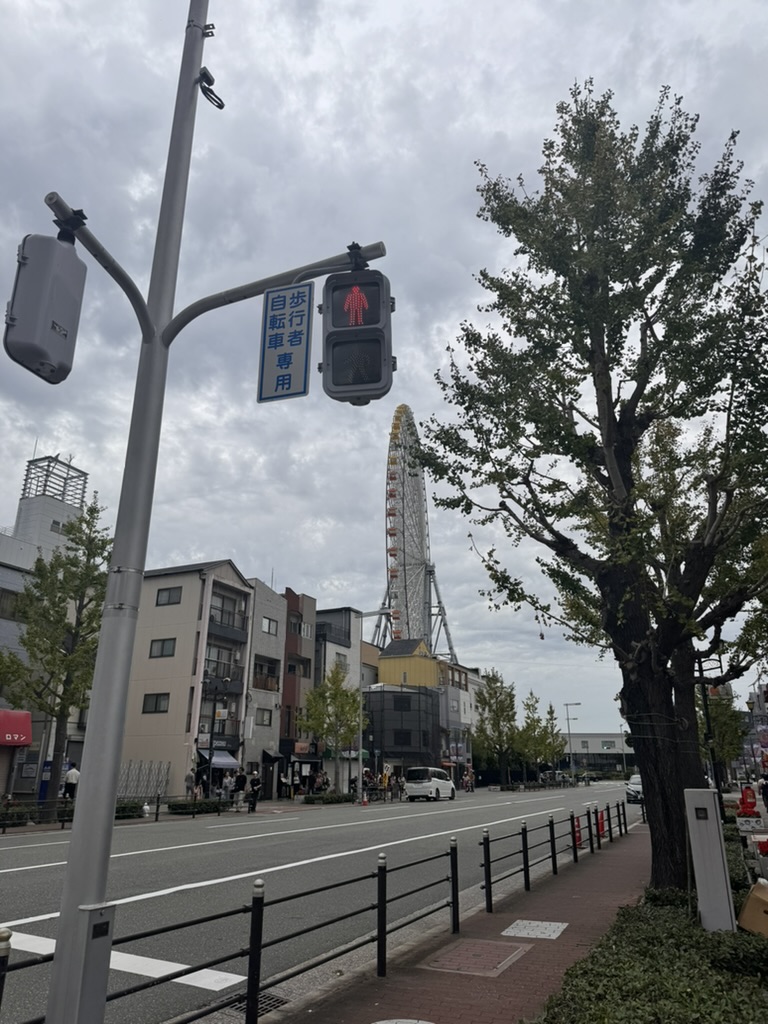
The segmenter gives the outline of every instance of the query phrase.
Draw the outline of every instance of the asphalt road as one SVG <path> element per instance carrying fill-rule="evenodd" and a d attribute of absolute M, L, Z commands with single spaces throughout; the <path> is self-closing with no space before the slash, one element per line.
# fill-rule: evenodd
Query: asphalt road
<path fill-rule="evenodd" d="M 255 878 L 263 879 L 266 893 L 265 940 L 319 927 L 265 949 L 261 977 L 267 978 L 375 929 L 376 873 L 380 853 L 386 855 L 389 897 L 399 897 L 389 908 L 390 922 L 448 898 L 448 863 L 446 855 L 452 835 L 457 839 L 461 891 L 481 890 L 481 832 L 488 827 L 495 857 L 503 853 L 504 839 L 526 821 L 540 857 L 548 853 L 547 823 L 550 815 L 558 822 L 596 802 L 601 808 L 624 799 L 624 787 L 604 783 L 544 793 L 492 792 L 459 793 L 455 801 L 307 807 L 282 802 L 261 804 L 256 815 L 230 813 L 215 817 L 138 822 L 114 828 L 108 899 L 117 903 L 115 938 L 250 905 Z M 51 950 L 57 938 L 59 904 L 68 850 L 68 833 L 9 833 L 0 839 L 0 925 L 14 932 L 12 962 Z M 150 977 L 238 952 L 248 944 L 250 914 L 241 914 L 121 945 L 113 952 L 110 991 L 126 988 Z M 247 966 L 242 956 L 188 979 L 159 985 L 146 992 L 109 1002 L 105 1019 L 110 1024 L 156 1024 L 242 989 Z M 44 1013 L 49 967 L 41 966 L 8 975 L 0 1015 L 2 1023 L 20 1024 Z M 311 896 L 313 889 L 354 879 L 360 881 Z M 511 856 L 498 870 L 510 871 L 520 860 Z M 328 923 L 357 909 L 366 911 L 346 920 Z M 639 808 L 626 808 L 630 820 L 639 815 Z M 449 911 L 440 910 L 447 928 Z"/>

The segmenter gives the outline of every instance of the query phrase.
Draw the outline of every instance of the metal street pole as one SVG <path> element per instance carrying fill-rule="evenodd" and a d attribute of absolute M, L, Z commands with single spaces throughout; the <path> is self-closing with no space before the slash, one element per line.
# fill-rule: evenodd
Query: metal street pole
<path fill-rule="evenodd" d="M 49 193 L 44 200 L 59 222 L 67 225 L 75 237 L 122 289 L 135 312 L 141 329 L 141 347 L 122 484 L 92 689 L 76 811 L 74 817 L 46 1015 L 46 1024 L 100 1024 L 104 1019 L 115 906 L 105 903 L 130 670 L 148 541 L 162 421 L 169 347 L 180 330 L 203 312 L 262 294 L 269 288 L 289 285 L 301 279 L 354 268 L 350 251 L 200 299 L 173 317 L 173 310 L 204 40 L 213 31 L 206 21 L 209 0 L 190 0 L 188 17 L 147 301 L 125 271 L 85 226 L 83 220 L 57 193 Z M 374 260 L 387 252 L 381 242 L 358 249 L 356 259 Z"/>
<path fill-rule="evenodd" d="M 358 754 L 357 803 L 362 803 L 363 796 L 362 792 L 363 774 L 363 750 L 364 734 L 363 681 L 362 664 L 360 668 L 359 691 L 359 731 Z M 375 616 L 379 617 L 389 615 L 389 609 L 382 608 L 375 611 L 363 612 L 354 612 L 355 617 L 360 620 Z M 362 646 L 362 624 L 361 629 L 360 643 Z"/>
<path fill-rule="evenodd" d="M 571 782 L 573 779 L 575 770 L 574 761 L 574 756 L 571 738 L 570 721 L 569 707 L 581 706 L 581 702 L 566 702 L 564 706 L 566 709 L 567 727 L 569 754 Z"/>

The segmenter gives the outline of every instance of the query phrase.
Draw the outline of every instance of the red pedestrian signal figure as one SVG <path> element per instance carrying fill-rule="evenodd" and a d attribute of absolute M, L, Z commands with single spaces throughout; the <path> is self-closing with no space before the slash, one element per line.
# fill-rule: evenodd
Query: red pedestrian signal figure
<path fill-rule="evenodd" d="M 354 285 L 350 290 L 344 300 L 343 309 L 348 317 L 348 326 L 362 326 L 364 322 L 363 316 L 365 311 L 369 310 L 369 304 L 365 294 L 358 285 Z"/>

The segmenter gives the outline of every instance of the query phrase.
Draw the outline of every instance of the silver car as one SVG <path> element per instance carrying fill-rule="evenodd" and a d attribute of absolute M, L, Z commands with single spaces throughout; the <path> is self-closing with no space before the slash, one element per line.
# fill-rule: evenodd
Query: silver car
<path fill-rule="evenodd" d="M 643 788 L 641 776 L 636 774 L 631 776 L 626 785 L 626 803 L 643 803 Z"/>

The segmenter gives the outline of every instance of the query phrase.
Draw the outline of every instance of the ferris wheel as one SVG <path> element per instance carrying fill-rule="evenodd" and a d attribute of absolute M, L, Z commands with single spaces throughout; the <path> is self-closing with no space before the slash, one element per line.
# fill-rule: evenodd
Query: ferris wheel
<path fill-rule="evenodd" d="M 379 615 L 374 632 L 373 642 L 384 647 L 389 640 L 410 639 L 423 639 L 431 653 L 436 654 L 443 633 L 451 661 L 456 664 L 456 658 L 437 584 L 435 569 L 430 556 L 427 498 L 423 470 L 415 458 L 418 437 L 411 409 L 406 405 L 399 405 L 395 412 L 390 433 L 386 477 L 385 538 L 387 582 L 382 607 L 388 609 L 389 615 Z"/>

